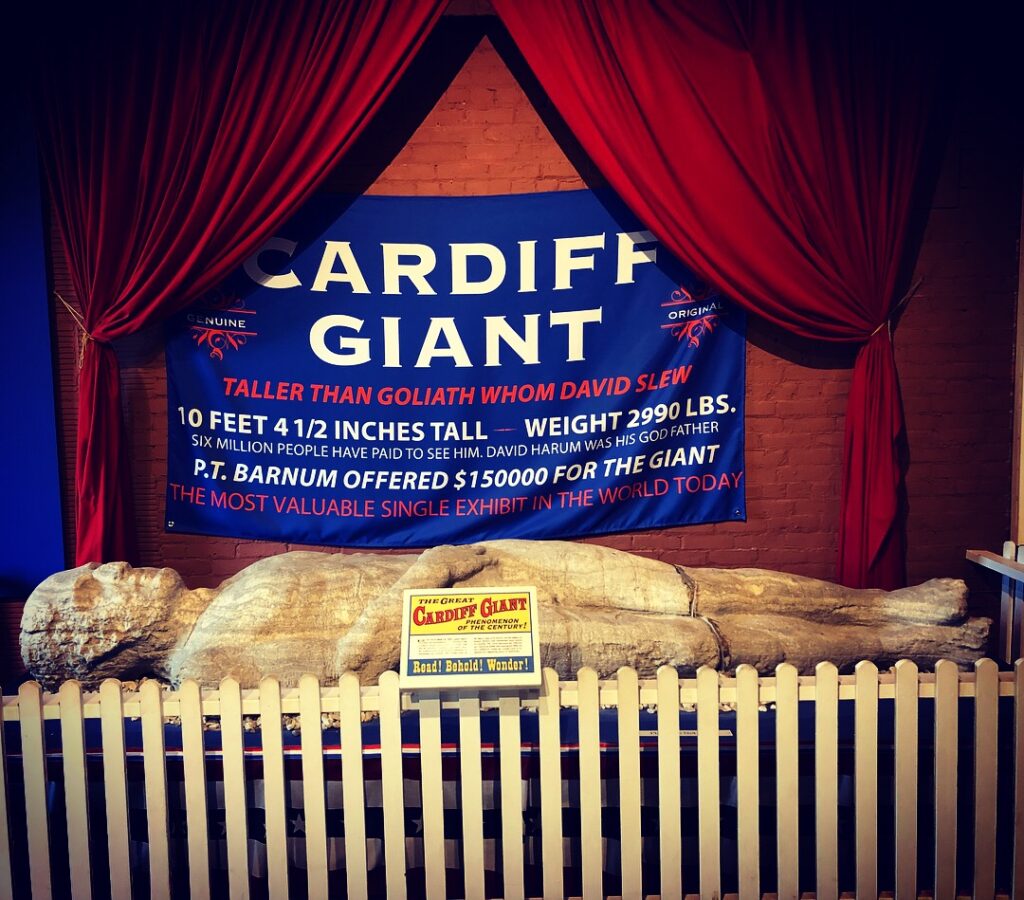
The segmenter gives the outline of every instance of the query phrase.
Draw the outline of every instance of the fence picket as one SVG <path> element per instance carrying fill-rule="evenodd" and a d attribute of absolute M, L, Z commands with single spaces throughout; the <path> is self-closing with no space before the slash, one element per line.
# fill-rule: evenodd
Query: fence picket
<path fill-rule="evenodd" d="M 558 675 L 553 669 L 545 668 L 538 703 L 538 718 L 540 762 L 541 819 L 543 886 L 545 897 L 560 897 L 563 893 L 563 851 L 562 784 L 560 733 L 560 687 Z"/>
<path fill-rule="evenodd" d="M 974 749 L 975 747 L 975 784 L 974 897 L 992 897 L 995 890 L 995 867 L 998 739 L 998 665 L 992 659 L 982 659 L 976 664 Z"/>
<path fill-rule="evenodd" d="M 268 895 L 272 897 L 288 897 L 288 864 L 287 819 L 285 796 L 285 777 L 283 752 L 281 688 L 278 679 L 268 676 L 260 680 L 259 691 L 260 726 L 262 747 Z"/>
<path fill-rule="evenodd" d="M 872 662 L 862 661 L 855 668 L 855 797 L 856 823 L 856 885 L 858 897 L 877 897 L 877 813 L 878 803 L 877 780 L 878 744 L 878 669 Z"/>
<path fill-rule="evenodd" d="M 112 900 L 130 900 L 132 892 L 129 841 L 124 732 L 123 700 L 120 682 L 114 679 L 105 679 L 100 687 L 101 729 L 104 789 L 107 823 L 108 859 Z"/>
<path fill-rule="evenodd" d="M 48 826 L 45 744 L 42 703 L 43 699 L 41 686 L 35 682 L 26 682 L 19 687 L 18 696 L 24 780 L 25 806 L 27 814 L 27 832 L 31 886 L 33 900 L 46 900 L 52 896 L 50 873 L 50 850 Z"/>
<path fill-rule="evenodd" d="M 13 896 L 13 874 L 11 862 L 11 854 L 10 835 L 8 823 L 8 800 L 9 782 L 7 772 L 7 752 L 5 738 L 3 691 L 0 689 L 0 900 L 11 900 Z"/>
<path fill-rule="evenodd" d="M 170 873 L 166 763 L 162 690 L 158 682 L 150 680 L 144 682 L 140 689 L 141 724 L 144 758 L 144 777 L 146 804 L 151 898 L 170 898 Z"/>
<path fill-rule="evenodd" d="M 599 720 L 599 688 L 598 675 L 594 669 L 586 667 L 578 671 L 579 779 L 580 801 L 582 891 L 584 899 L 603 897 L 602 821 Z"/>
<path fill-rule="evenodd" d="M 639 726 L 639 681 L 636 671 L 627 666 L 617 670 L 618 709 L 617 713 L 619 768 L 619 795 L 621 878 L 623 900 L 642 900 L 642 881 L 641 784 Z"/>
<path fill-rule="evenodd" d="M 838 896 L 838 714 L 839 680 L 837 667 L 831 662 L 818 663 L 815 672 L 815 810 L 816 846 L 816 900 L 835 900 Z"/>
<path fill-rule="evenodd" d="M 326 795 L 323 754 L 322 719 L 322 709 L 319 680 L 311 674 L 300 677 L 299 690 L 301 761 L 306 861 L 309 895 L 314 896 L 327 896 L 328 886 L 326 810 Z"/>
<path fill-rule="evenodd" d="M 243 728 L 241 705 L 241 693 L 239 683 L 234 678 L 225 678 L 220 682 L 219 690 L 223 777 L 229 894 L 232 900 L 246 900 L 249 895 L 248 836 L 247 827 L 247 806 L 244 769 Z"/>
<path fill-rule="evenodd" d="M 383 672 L 378 681 L 380 690 L 380 716 L 381 772 L 387 893 L 389 898 L 404 898 L 406 894 L 406 861 L 404 807 L 404 786 L 400 708 L 400 697 L 397 671 Z"/>
<path fill-rule="evenodd" d="M 461 784 L 463 872 L 464 876 L 464 896 L 469 900 L 483 900 L 485 893 L 485 865 L 483 837 L 482 771 L 481 748 L 480 702 L 478 694 L 460 696 L 459 705 L 460 780 Z"/>
<path fill-rule="evenodd" d="M 521 744 L 520 702 L 518 696 L 504 696 L 499 701 L 499 724 L 502 843 L 502 863 L 505 900 L 521 900 L 525 897 L 523 835 L 523 793 Z"/>
<path fill-rule="evenodd" d="M 678 673 L 672 666 L 661 666 L 657 672 L 657 694 L 658 702 L 657 725 L 658 766 L 660 875 L 661 883 L 660 894 L 662 898 L 678 900 L 682 897 L 681 777 L 680 756 L 680 693 Z"/>
<path fill-rule="evenodd" d="M 365 900 L 368 896 L 365 809 L 365 796 L 363 770 L 362 724 L 361 720 L 362 706 L 361 688 L 358 677 L 353 672 L 345 672 L 339 680 L 340 700 L 340 718 L 342 761 L 342 798 L 344 822 L 347 896 L 353 900 Z"/>
<path fill-rule="evenodd" d="M 85 747 L 83 697 L 80 682 L 72 680 L 63 683 L 58 690 L 60 713 L 67 835 L 67 845 L 71 891 L 74 898 L 91 898 L 91 864 L 89 840 L 88 792 Z M 4 852 L 5 845 L 0 843 L 0 853 Z"/>
<path fill-rule="evenodd" d="M 895 664 L 895 737 L 894 758 L 896 862 L 896 900 L 917 900 L 917 825 L 918 775 L 918 712 L 919 700 L 918 667 L 911 660 L 902 659 Z"/>
<path fill-rule="evenodd" d="M 441 706 L 439 694 L 435 692 L 422 692 L 419 704 L 422 815 L 423 819 L 423 848 L 426 896 L 432 900 L 443 900 L 446 896 L 446 880 L 441 725 Z"/>
<path fill-rule="evenodd" d="M 194 900 L 209 900 L 210 894 L 209 866 L 208 817 L 205 766 L 204 733 L 202 710 L 202 695 L 199 683 L 189 678 L 180 685 L 179 692 L 188 852 L 190 897 Z"/>
<path fill-rule="evenodd" d="M 776 667 L 776 792 L 778 884 L 777 893 L 779 900 L 796 900 L 800 897 L 799 884 L 799 755 L 798 712 L 799 693 L 798 672 L 794 666 L 784 663 Z"/>
<path fill-rule="evenodd" d="M 738 888 L 739 900 L 760 900 L 761 894 L 760 888 L 759 779 L 759 682 L 757 669 L 745 664 L 738 667 L 736 674 L 737 705 L 736 716 L 737 835 L 738 855 Z"/>
<path fill-rule="evenodd" d="M 721 837 L 719 763 L 719 674 L 717 670 L 703 665 L 696 674 L 697 704 L 698 813 L 698 821 L 700 893 L 702 900 L 717 900 L 721 893 L 720 842 Z"/>
<path fill-rule="evenodd" d="M 957 803 L 958 780 L 957 776 L 959 731 L 958 718 L 959 690 L 959 668 L 951 660 L 940 660 L 935 667 L 935 729 L 934 733 L 935 837 L 935 857 L 934 892 L 937 900 L 953 900 L 956 895 Z"/>
<path fill-rule="evenodd" d="M 207 837 L 210 829 L 206 799 L 206 756 L 203 744 L 203 694 L 198 682 L 189 678 L 182 682 L 178 690 L 178 702 L 181 715 L 181 757 L 185 786 L 185 819 L 188 838 L 188 893 L 195 900 L 210 900 L 210 847 Z"/>
<path fill-rule="evenodd" d="M 1014 839 L 1012 885 L 1011 897 L 1015 900 L 1024 899 L 1024 660 L 1017 660 L 1014 667 L 1014 725 L 1015 731 L 1014 754 Z"/>

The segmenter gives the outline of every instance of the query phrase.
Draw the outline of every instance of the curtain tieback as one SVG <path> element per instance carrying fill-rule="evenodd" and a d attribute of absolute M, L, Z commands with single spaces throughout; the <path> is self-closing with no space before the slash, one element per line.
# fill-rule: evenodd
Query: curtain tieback
<path fill-rule="evenodd" d="M 923 276 L 915 282 L 899 302 L 895 305 L 890 314 L 883 322 L 879 324 L 869 336 L 868 340 L 876 335 L 884 328 L 888 328 L 890 340 L 892 336 L 892 322 L 900 311 L 910 300 L 924 281 Z"/>
<path fill-rule="evenodd" d="M 70 315 L 75 324 L 78 326 L 78 341 L 79 345 L 78 362 L 78 368 L 81 369 L 83 365 L 86 346 L 89 342 L 95 340 L 85 327 L 84 318 L 81 313 L 72 306 L 64 299 L 60 293 L 55 291 L 54 295 L 63 305 Z"/>

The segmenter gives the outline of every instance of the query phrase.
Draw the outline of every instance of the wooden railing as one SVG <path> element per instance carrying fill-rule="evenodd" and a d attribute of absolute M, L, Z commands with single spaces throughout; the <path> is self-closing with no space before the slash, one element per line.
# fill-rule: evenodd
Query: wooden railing
<path fill-rule="evenodd" d="M 880 851 L 895 860 L 895 897 L 918 897 L 923 881 L 935 898 L 954 897 L 965 889 L 978 898 L 1024 891 L 1024 662 L 1004 673 L 989 659 L 967 672 L 946 661 L 927 674 L 906 660 L 885 674 L 866 661 L 846 676 L 826 661 L 809 677 L 784 664 L 769 678 L 744 665 L 731 677 L 705 668 L 689 679 L 664 666 L 651 681 L 624 667 L 608 682 L 584 668 L 572 683 L 545 669 L 540 691 L 401 694 L 396 673 L 384 673 L 377 685 L 363 686 L 351 673 L 327 686 L 308 675 L 292 690 L 267 677 L 252 691 L 227 678 L 216 690 L 202 690 L 192 681 L 171 692 L 150 681 L 130 693 L 112 679 L 91 693 L 72 680 L 50 695 L 31 682 L 2 702 L 0 788 L 0 897 L 22 896 L 12 857 L 13 830 L 25 829 L 31 897 L 38 900 L 54 895 L 47 721 L 59 723 L 66 819 L 66 852 L 74 897 L 92 897 L 91 816 L 86 723 L 98 719 L 102 732 L 102 785 L 111 896 L 132 896 L 124 722 L 141 720 L 150 895 L 168 898 L 185 876 L 171 865 L 165 724 L 180 719 L 189 888 L 192 898 L 211 897 L 207 760 L 203 718 L 217 720 L 221 731 L 227 878 L 232 898 L 250 895 L 250 861 L 243 731 L 245 717 L 260 716 L 267 888 L 271 897 L 288 897 L 289 874 L 282 717 L 297 716 L 301 727 L 301 772 L 308 896 L 328 897 L 328 839 L 322 715 L 339 719 L 345 871 L 348 897 L 368 896 L 363 721 L 367 713 L 378 716 L 383 843 L 388 897 L 409 894 L 403 767 L 402 716 L 418 717 L 424 894 L 446 897 L 445 826 L 442 772 L 442 711 L 457 715 L 463 885 L 467 897 L 485 896 L 481 719 L 498 718 L 501 895 L 511 899 L 526 894 L 521 753 L 524 716 L 535 716 L 539 747 L 540 845 L 544 897 L 564 897 L 563 762 L 567 754 L 578 754 L 582 896 L 603 897 L 601 709 L 614 711 L 622 897 L 643 897 L 644 840 L 657 845 L 660 897 L 683 897 L 685 870 L 680 712 L 696 707 L 697 804 L 696 858 L 700 897 L 722 897 L 721 707 L 735 707 L 735 791 L 738 897 L 762 897 L 761 789 L 767 774 L 776 778 L 774 823 L 777 881 L 766 889 L 789 899 L 811 891 L 824 900 L 854 889 L 861 898 L 878 897 Z M 852 884 L 840 884 L 839 803 L 840 712 L 852 703 L 856 873 Z M 657 833 L 642 834 L 641 718 L 657 713 L 648 753 L 657 753 Z M 802 766 L 814 771 L 814 881 L 802 883 L 799 788 Z M 895 847 L 879 847 L 879 759 L 891 752 Z M 933 796 L 919 797 L 920 710 L 926 702 L 933 722 Z M 965 702 L 973 725 L 973 760 L 965 776 L 960 753 Z M 813 767 L 801 752 L 800 709 L 813 710 Z M 892 750 L 879 740 L 880 701 L 894 703 Z M 997 796 L 1013 806 L 1013 835 L 997 835 Z M 560 715 L 575 710 L 579 747 L 563 745 Z M 934 869 L 918 871 L 918 844 L 934 843 Z M 774 722 L 773 754 L 763 755 L 765 715 Z M 968 884 L 956 865 L 966 840 L 971 861 Z M 931 809 L 929 833 L 918 828 L 921 808 Z M 973 811 L 958 829 L 958 800 Z M 4 745 L 16 733 L 19 753 Z M 773 756 L 773 773 L 759 770 Z"/>
<path fill-rule="evenodd" d="M 1001 662 L 1008 664 L 1024 656 L 1024 630 L 1021 625 L 1024 620 L 1024 545 L 1019 547 L 1008 540 L 1003 546 L 1002 556 L 988 551 L 968 550 L 966 556 L 968 560 L 997 573 L 1002 577 L 998 639 L 998 653 Z"/>

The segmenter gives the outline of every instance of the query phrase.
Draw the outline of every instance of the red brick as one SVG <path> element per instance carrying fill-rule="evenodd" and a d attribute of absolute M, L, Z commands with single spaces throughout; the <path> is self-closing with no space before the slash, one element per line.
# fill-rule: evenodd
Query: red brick
<path fill-rule="evenodd" d="M 437 178 L 437 165 L 433 163 L 424 163 L 404 162 L 393 167 L 392 177 L 397 180 L 433 180 Z"/>
<path fill-rule="evenodd" d="M 467 144 L 451 141 L 443 143 L 420 144 L 410 149 L 406 158 L 409 161 L 424 164 L 441 164 L 465 158 Z"/>

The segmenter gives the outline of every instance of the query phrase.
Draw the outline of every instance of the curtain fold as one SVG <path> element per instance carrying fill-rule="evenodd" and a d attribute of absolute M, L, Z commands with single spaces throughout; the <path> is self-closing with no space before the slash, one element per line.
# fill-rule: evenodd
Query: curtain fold
<path fill-rule="evenodd" d="M 860 347 L 854 366 L 848 397 L 844 439 L 839 572 L 848 572 L 847 581 L 855 586 L 895 588 L 905 585 L 905 535 L 899 520 L 899 504 L 902 487 L 901 438 L 904 423 L 893 346 L 886 329 L 882 328 Z"/>
<path fill-rule="evenodd" d="M 618 194 L 674 254 L 749 310 L 796 334 L 815 339 L 864 343 L 856 359 L 848 407 L 840 520 L 839 581 L 852 586 L 896 587 L 904 582 L 905 552 L 898 522 L 903 421 L 889 329 L 884 326 L 893 311 L 928 125 L 937 94 L 944 33 L 939 17 L 914 5 L 771 3 L 695 0 L 616 2 L 612 0 L 493 0 L 494 6 L 529 65 L 573 133 Z"/>
<path fill-rule="evenodd" d="M 69 8 L 43 29 L 47 44 L 39 56 L 40 145 L 59 238 L 65 251 L 87 334 L 80 381 L 76 476 L 77 564 L 132 558 L 133 518 L 117 359 L 109 343 L 169 317 L 220 282 L 299 207 L 340 159 L 391 90 L 443 10 L 448 0 L 303 0 L 236 3 L 192 2 Z"/>

